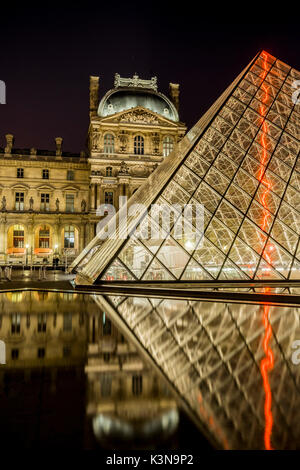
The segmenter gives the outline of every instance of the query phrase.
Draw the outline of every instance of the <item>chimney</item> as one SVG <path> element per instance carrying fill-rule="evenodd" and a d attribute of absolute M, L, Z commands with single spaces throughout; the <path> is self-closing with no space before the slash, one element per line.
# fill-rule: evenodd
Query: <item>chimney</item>
<path fill-rule="evenodd" d="M 97 76 L 90 76 L 90 118 L 94 117 L 97 115 L 97 111 L 99 102 L 99 77 Z"/>
<path fill-rule="evenodd" d="M 59 137 L 57 137 L 55 138 L 56 146 L 56 159 L 61 159 L 62 157 L 62 146 L 63 138 Z"/>
<path fill-rule="evenodd" d="M 179 84 L 169 83 L 169 90 L 171 99 L 177 110 L 179 113 Z"/>
<path fill-rule="evenodd" d="M 6 140 L 5 155 L 6 156 L 11 156 L 12 146 L 13 146 L 14 136 L 11 134 L 6 134 L 5 136 Z"/>

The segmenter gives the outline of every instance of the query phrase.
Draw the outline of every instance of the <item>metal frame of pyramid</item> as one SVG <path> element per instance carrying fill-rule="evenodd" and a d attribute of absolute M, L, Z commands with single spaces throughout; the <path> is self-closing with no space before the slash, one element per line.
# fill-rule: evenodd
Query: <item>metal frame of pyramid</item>
<path fill-rule="evenodd" d="M 101 240 L 98 234 L 72 264 L 71 269 L 77 273 L 75 284 L 91 284 L 108 280 L 149 282 L 153 281 L 168 282 L 215 280 L 279 280 L 300 279 L 300 149 L 300 106 L 292 101 L 294 82 L 300 79 L 300 73 L 263 51 L 256 56 L 182 140 L 177 147 L 155 171 L 103 230 L 107 230 L 115 224 L 117 233 L 114 239 Z M 168 205 L 176 204 L 182 207 L 190 202 L 204 205 L 204 234 L 199 237 L 196 245 L 186 243 L 186 238 L 178 241 L 173 233 L 182 215 L 179 209 L 174 215 L 170 231 L 164 231 L 163 217 L 159 219 L 160 236 L 154 241 L 142 239 L 143 225 L 154 218 L 151 208 L 151 204 Z M 145 212 L 127 217 L 127 237 L 120 222 L 128 209 L 136 203 L 144 204 Z M 198 233 L 192 220 L 189 234 L 191 238 Z"/>

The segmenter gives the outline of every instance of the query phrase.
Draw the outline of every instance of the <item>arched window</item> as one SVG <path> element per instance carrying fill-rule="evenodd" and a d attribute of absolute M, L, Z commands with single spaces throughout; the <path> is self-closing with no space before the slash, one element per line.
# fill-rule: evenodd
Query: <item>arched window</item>
<path fill-rule="evenodd" d="M 112 167 L 106 167 L 106 176 L 112 176 Z"/>
<path fill-rule="evenodd" d="M 75 230 L 74 226 L 70 225 L 64 227 L 64 248 L 74 248 L 75 244 Z"/>
<path fill-rule="evenodd" d="M 50 231 L 48 226 L 44 225 L 45 226 L 41 226 L 39 232 L 39 248 L 49 248 L 50 244 Z"/>
<path fill-rule="evenodd" d="M 143 155 L 144 153 L 144 138 L 141 136 L 139 135 L 134 138 L 134 154 Z"/>
<path fill-rule="evenodd" d="M 114 152 L 114 135 L 108 133 L 104 135 L 104 153 L 109 154 L 115 153 Z"/>
<path fill-rule="evenodd" d="M 174 145 L 174 141 L 172 137 L 171 137 L 168 136 L 163 139 L 163 156 L 165 157 L 169 155 L 169 154 L 173 149 Z"/>
<path fill-rule="evenodd" d="M 18 248 L 24 248 L 24 227 L 21 225 L 14 225 L 13 230 L 13 247 Z"/>

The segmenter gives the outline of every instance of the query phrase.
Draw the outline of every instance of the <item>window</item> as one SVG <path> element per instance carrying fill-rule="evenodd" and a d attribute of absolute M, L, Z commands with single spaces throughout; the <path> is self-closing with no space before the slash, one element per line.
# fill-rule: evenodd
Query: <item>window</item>
<path fill-rule="evenodd" d="M 67 170 L 67 180 L 74 180 L 74 171 L 72 170 Z"/>
<path fill-rule="evenodd" d="M 109 374 L 103 374 L 100 379 L 101 396 L 104 397 L 109 397 L 111 394 L 112 376 Z"/>
<path fill-rule="evenodd" d="M 111 320 L 106 317 L 106 313 L 104 312 L 103 311 L 102 318 L 102 332 L 104 336 L 108 336 L 111 335 Z"/>
<path fill-rule="evenodd" d="M 140 375 L 134 375 L 136 376 L 132 376 L 132 394 L 136 396 L 140 395 L 142 392 L 142 376 Z"/>
<path fill-rule="evenodd" d="M 46 332 L 46 325 L 47 327 L 46 318 L 46 314 L 38 314 L 38 326 L 37 330 L 39 333 Z"/>
<path fill-rule="evenodd" d="M 74 212 L 74 194 L 66 194 L 66 212 Z"/>
<path fill-rule="evenodd" d="M 112 167 L 107 167 L 106 170 L 106 176 L 112 176 Z"/>
<path fill-rule="evenodd" d="M 134 139 L 134 154 L 143 155 L 144 153 L 144 138 L 141 136 L 136 136 Z"/>
<path fill-rule="evenodd" d="M 63 331 L 68 332 L 72 331 L 72 313 L 65 313 L 63 317 Z"/>
<path fill-rule="evenodd" d="M 115 153 L 114 152 L 114 135 L 110 134 L 105 134 L 104 139 L 104 153 L 109 154 Z"/>
<path fill-rule="evenodd" d="M 18 211 L 23 211 L 24 209 L 24 193 L 22 192 L 16 192 L 15 197 L 15 209 Z"/>
<path fill-rule="evenodd" d="M 38 348 L 38 350 L 37 354 L 38 358 L 43 359 L 45 356 L 45 348 Z"/>
<path fill-rule="evenodd" d="M 42 226 L 39 231 L 39 248 L 49 248 L 50 246 L 50 231 L 48 227 L 46 226 Z"/>
<path fill-rule="evenodd" d="M 163 139 L 163 156 L 165 157 L 169 155 L 169 153 L 173 150 L 174 144 L 174 139 L 168 136 Z"/>
<path fill-rule="evenodd" d="M 24 169 L 22 168 L 17 168 L 17 178 L 24 178 Z"/>
<path fill-rule="evenodd" d="M 43 211 L 49 211 L 50 207 L 50 195 L 46 193 L 42 193 L 41 196 L 41 206 L 40 210 Z"/>
<path fill-rule="evenodd" d="M 19 358 L 19 349 L 12 349 L 11 352 L 11 356 L 12 360 L 15 360 Z"/>
<path fill-rule="evenodd" d="M 11 334 L 20 334 L 20 314 L 12 314 L 11 319 Z"/>
<path fill-rule="evenodd" d="M 14 248 L 24 248 L 24 230 L 23 226 L 19 225 L 15 225 L 13 228 L 13 244 Z"/>
<path fill-rule="evenodd" d="M 49 170 L 47 169 L 43 169 L 42 172 L 42 178 L 45 179 L 49 179 Z"/>
<path fill-rule="evenodd" d="M 69 225 L 71 226 L 66 226 L 64 230 L 64 248 L 74 248 L 75 244 L 75 230 L 74 226 Z"/>
<path fill-rule="evenodd" d="M 105 204 L 108 204 L 113 205 L 113 192 L 105 192 Z"/>

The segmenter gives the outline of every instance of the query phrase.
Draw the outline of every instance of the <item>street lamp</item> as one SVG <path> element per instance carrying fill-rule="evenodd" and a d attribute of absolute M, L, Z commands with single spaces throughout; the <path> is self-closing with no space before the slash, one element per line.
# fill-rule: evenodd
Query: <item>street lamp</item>
<path fill-rule="evenodd" d="M 28 252 L 29 244 L 26 244 L 26 267 L 28 263 Z"/>

